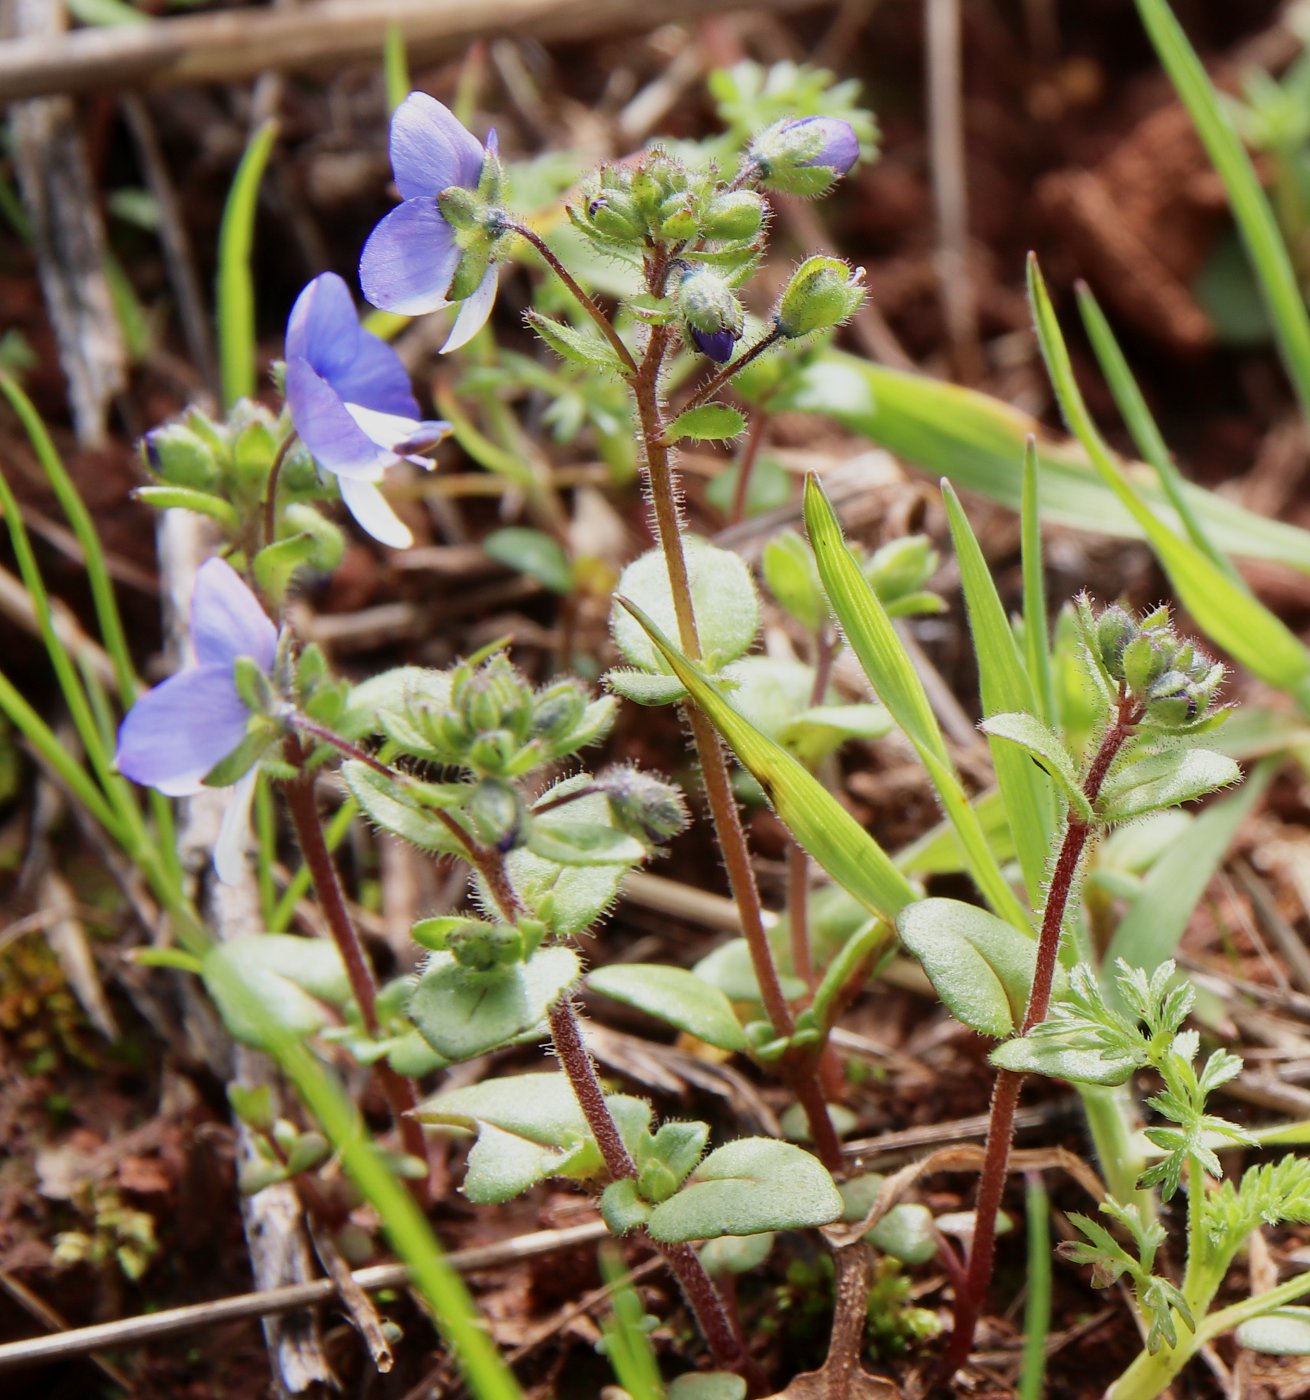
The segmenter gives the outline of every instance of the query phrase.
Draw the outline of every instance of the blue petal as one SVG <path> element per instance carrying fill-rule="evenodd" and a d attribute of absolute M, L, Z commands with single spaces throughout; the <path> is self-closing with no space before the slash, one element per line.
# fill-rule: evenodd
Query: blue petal
<path fill-rule="evenodd" d="M 461 303 L 460 310 L 448 337 L 440 352 L 446 354 L 462 347 L 481 329 L 488 319 L 496 296 L 498 277 L 498 270 L 493 263 L 488 269 L 476 290 Z"/>
<path fill-rule="evenodd" d="M 189 796 L 200 790 L 202 778 L 243 741 L 250 714 L 236 691 L 230 664 L 190 667 L 148 692 L 135 703 L 120 726 L 115 762 L 120 772 L 137 783 L 153 787 L 170 796 Z"/>
<path fill-rule="evenodd" d="M 390 126 L 390 152 L 395 182 L 404 200 L 433 196 L 451 186 L 476 187 L 485 157 L 483 148 L 444 105 L 425 93 L 412 91 L 396 109 Z"/>
<path fill-rule="evenodd" d="M 297 433 L 308 450 L 323 469 L 340 476 L 349 475 L 372 478 L 395 461 L 395 455 L 371 440 L 351 417 L 337 391 L 316 373 L 306 360 L 298 359 L 288 362 L 286 373 L 286 401 Z"/>
<path fill-rule="evenodd" d="M 354 300 L 344 280 L 334 273 L 323 273 L 307 284 L 295 302 L 288 320 L 285 351 L 287 359 L 302 358 L 308 361 L 320 375 L 330 380 L 347 371 L 356 357 L 361 334 Z"/>
<path fill-rule="evenodd" d="M 408 200 L 392 211 L 372 230 L 359 261 L 361 286 L 366 298 L 378 308 L 408 315 L 417 315 L 443 308 L 460 256 L 453 232 L 440 213 L 434 197 Z"/>
<path fill-rule="evenodd" d="M 361 331 L 355 358 L 344 372 L 329 377 L 334 388 L 344 401 L 408 418 L 419 418 L 420 412 L 408 374 L 395 349 L 369 332 Z"/>
<path fill-rule="evenodd" d="M 815 116 L 799 120 L 795 125 L 809 127 L 820 132 L 823 143 L 818 153 L 804 164 L 808 166 L 829 166 L 839 175 L 845 175 L 858 160 L 860 153 L 859 139 L 852 125 L 847 121 L 836 118 Z"/>
<path fill-rule="evenodd" d="M 691 331 L 692 338 L 699 350 L 708 357 L 717 362 L 724 363 L 731 358 L 737 340 L 730 331 L 703 332 L 693 327 Z"/>
<path fill-rule="evenodd" d="M 250 657 L 265 671 L 270 670 L 276 655 L 277 631 L 258 601 L 236 572 L 223 559 L 211 558 L 197 572 L 191 603 L 191 637 L 197 661 L 201 666 L 226 666 L 230 678 L 233 662 L 240 656 Z"/>

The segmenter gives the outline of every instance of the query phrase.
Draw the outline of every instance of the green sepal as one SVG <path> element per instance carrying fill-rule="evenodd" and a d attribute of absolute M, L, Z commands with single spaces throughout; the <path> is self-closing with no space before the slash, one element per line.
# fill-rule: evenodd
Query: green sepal
<path fill-rule="evenodd" d="M 156 509 L 183 509 L 214 519 L 225 531 L 235 532 L 239 522 L 236 510 L 227 500 L 209 492 L 181 486 L 144 486 L 136 489 L 133 494 L 139 499 Z"/>
<path fill-rule="evenodd" d="M 611 371 L 627 376 L 626 367 L 608 340 L 589 330 L 583 330 L 530 310 L 523 318 L 549 348 L 567 362 Z"/>
<path fill-rule="evenodd" d="M 665 428 L 664 441 L 670 445 L 684 439 L 699 441 L 718 441 L 729 440 L 739 435 L 745 429 L 745 416 L 738 410 L 727 405 L 718 403 L 707 403 L 680 414 Z"/>

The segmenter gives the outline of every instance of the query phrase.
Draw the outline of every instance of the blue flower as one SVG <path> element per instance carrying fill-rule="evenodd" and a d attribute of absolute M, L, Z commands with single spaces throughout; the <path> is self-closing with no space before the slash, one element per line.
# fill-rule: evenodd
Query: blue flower
<path fill-rule="evenodd" d="M 197 573 L 193 594 L 190 633 L 195 662 L 138 699 L 120 725 L 115 763 L 119 771 L 134 781 L 172 796 L 192 796 L 203 790 L 205 775 L 241 745 L 252 714 L 237 690 L 234 667 L 238 657 L 250 658 L 264 672 L 272 671 L 277 649 L 277 631 L 257 600 L 229 564 L 217 558 L 207 561 Z M 252 768 L 236 785 L 215 850 L 215 865 L 221 879 L 230 883 L 239 879 L 256 770 Z"/>
<path fill-rule="evenodd" d="M 404 201 L 378 224 L 368 239 L 361 256 L 360 279 L 365 298 L 381 309 L 414 316 L 462 302 L 442 354 L 463 346 L 486 323 L 496 295 L 497 271 L 487 249 L 499 230 L 494 215 L 475 198 L 500 181 L 495 132 L 490 132 L 484 148 L 444 105 L 425 93 L 413 92 L 397 107 L 390 125 L 390 153 L 395 182 Z"/>
<path fill-rule="evenodd" d="M 801 163 L 809 167 L 829 166 L 838 176 L 848 173 L 860 156 L 859 139 L 852 124 L 840 118 L 813 116 L 793 120 L 787 123 L 784 130 L 794 135 L 803 133 L 812 140 L 816 135 L 821 143 L 817 152 Z"/>
<path fill-rule="evenodd" d="M 714 332 L 704 332 L 692 326 L 691 335 L 698 349 L 709 358 L 720 363 L 726 363 L 732 356 L 738 338 L 729 330 L 722 330 Z"/>
<path fill-rule="evenodd" d="M 413 544 L 412 534 L 395 514 L 377 486 L 386 469 L 405 459 L 429 468 L 435 465 L 428 454 L 432 446 L 450 434 L 450 425 L 441 421 L 423 421 L 407 374 L 395 350 L 360 326 L 351 294 L 341 277 L 327 272 L 314 279 L 303 289 L 291 312 L 286 333 L 286 401 L 297 433 L 322 470 L 335 476 L 347 507 L 364 530 L 384 544 L 402 548 Z"/>

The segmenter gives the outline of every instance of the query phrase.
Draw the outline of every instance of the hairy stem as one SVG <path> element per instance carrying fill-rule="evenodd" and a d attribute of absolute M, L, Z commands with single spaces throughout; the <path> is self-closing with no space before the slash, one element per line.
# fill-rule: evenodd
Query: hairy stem
<path fill-rule="evenodd" d="M 375 1035 L 379 1028 L 375 978 L 347 906 L 341 883 L 324 835 L 315 796 L 313 775 L 302 769 L 308 755 L 297 738 L 286 739 L 284 756 L 301 771 L 284 788 L 298 843 L 312 879 L 318 901 L 344 965 L 362 1020 L 369 1033 Z M 411 1116 L 419 1101 L 413 1084 L 381 1060 L 371 1069 L 388 1103 L 406 1152 L 427 1163 L 427 1143 L 420 1124 Z M 425 1202 L 428 1194 L 425 1181 L 411 1183 L 417 1197 Z"/>
<path fill-rule="evenodd" d="M 695 391 L 682 409 L 683 413 L 703 404 L 742 370 L 783 338 L 781 329 L 775 325 L 771 330 L 733 362 L 723 367 Z"/>
<path fill-rule="evenodd" d="M 577 1010 L 568 994 L 549 1008 L 548 1021 L 555 1052 L 595 1140 L 609 1174 L 614 1180 L 633 1179 L 639 1174 L 608 1104 L 582 1033 Z M 749 1366 L 747 1350 L 739 1330 L 707 1272 L 690 1246 L 651 1240 L 676 1277 L 718 1366 L 737 1372 Z M 509 879 L 501 852 L 479 847 L 471 856 L 503 916 L 514 923 L 525 911 Z"/>
<path fill-rule="evenodd" d="M 295 439 L 295 434 L 291 433 L 278 446 L 270 471 L 266 486 L 266 493 L 263 504 L 264 546 L 273 544 L 276 540 L 277 510 L 277 496 L 281 471 Z"/>
<path fill-rule="evenodd" d="M 637 373 L 637 363 L 608 318 L 589 295 L 585 292 L 560 261 L 542 237 L 529 227 L 519 224 L 511 224 L 507 226 L 528 241 L 541 256 L 606 338 L 630 376 Z"/>
<path fill-rule="evenodd" d="M 777 1036 L 790 1037 L 796 1028 L 766 933 L 761 902 L 724 752 L 711 722 L 698 708 L 688 705 L 687 712 L 712 819 L 766 1012 Z M 659 388 L 662 364 L 669 345 L 670 329 L 660 326 L 653 328 L 643 360 L 632 383 L 659 540 L 669 577 L 681 648 L 691 659 L 702 656 L 683 542 L 683 526 L 670 449 L 666 443 Z M 830 1119 L 812 1060 L 787 1066 L 788 1077 L 803 1107 L 818 1156 L 832 1172 L 844 1166 L 840 1143 Z M 647 276 L 651 291 L 659 295 L 664 274 L 656 267 Z"/>
<path fill-rule="evenodd" d="M 967 1359 L 994 1266 L 997 1219 L 1014 1135 L 1015 1116 L 1024 1075 L 1000 1069 L 992 1098 L 984 1167 L 977 1200 L 974 1235 L 969 1257 L 965 1288 L 957 1292 L 952 1332 L 939 1369 L 939 1380 L 947 1380 Z M 1092 825 L 1070 813 L 1050 883 L 1038 941 L 1034 979 L 1020 1033 L 1026 1035 L 1047 1016 L 1066 913 Z M 1113 721 L 1103 736 L 1082 784 L 1085 797 L 1094 806 L 1112 762 L 1142 716 L 1138 704 L 1121 692 Z"/>

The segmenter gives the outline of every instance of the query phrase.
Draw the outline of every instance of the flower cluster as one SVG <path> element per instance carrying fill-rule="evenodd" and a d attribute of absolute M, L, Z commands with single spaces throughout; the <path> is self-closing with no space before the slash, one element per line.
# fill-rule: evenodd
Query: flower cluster
<path fill-rule="evenodd" d="M 1079 600 L 1079 617 L 1086 648 L 1097 672 L 1112 690 L 1121 688 L 1145 706 L 1143 719 L 1154 727 L 1176 731 L 1191 730 L 1214 721 L 1214 703 L 1225 676 L 1225 667 L 1174 632 L 1168 607 L 1157 608 L 1139 620 L 1116 604 L 1095 615 L 1088 600 L 1084 597 Z"/>

